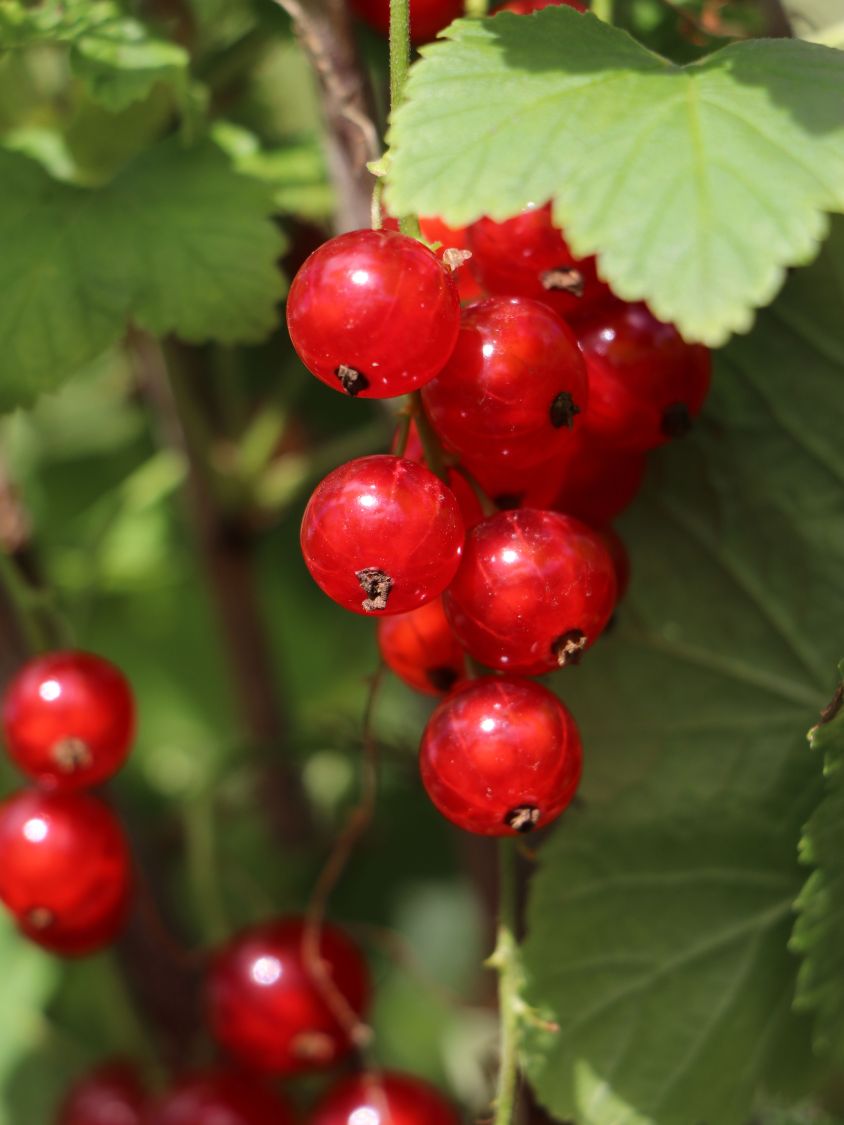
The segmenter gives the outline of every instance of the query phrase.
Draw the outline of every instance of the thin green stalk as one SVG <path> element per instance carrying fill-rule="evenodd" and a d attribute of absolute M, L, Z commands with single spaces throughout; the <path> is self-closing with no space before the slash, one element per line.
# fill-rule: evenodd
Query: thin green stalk
<path fill-rule="evenodd" d="M 212 792 L 206 790 L 187 802 L 183 813 L 186 838 L 188 867 L 194 902 L 201 925 L 203 939 L 212 944 L 222 941 L 230 931 L 218 878 L 219 867 L 215 843 L 215 821 Z"/>
<path fill-rule="evenodd" d="M 447 482 L 447 470 L 441 443 L 427 416 L 421 396 L 420 391 L 415 391 L 410 396 L 414 419 L 422 446 L 425 462 L 430 471 L 443 480 Z"/>
<path fill-rule="evenodd" d="M 409 0 L 390 0 L 390 24 L 389 47 L 390 77 L 390 94 L 391 112 L 395 111 L 401 103 L 410 65 L 411 54 Z M 417 215 L 399 217 L 399 228 L 401 233 L 421 240 L 421 231 Z"/>
<path fill-rule="evenodd" d="M 39 617 L 32 604 L 32 598 L 26 583 L 21 576 L 15 563 L 8 555 L 0 550 L 0 579 L 12 605 L 27 647 L 33 653 L 41 651 L 47 647 L 46 641 Z"/>
<path fill-rule="evenodd" d="M 614 24 L 614 4 L 613 0 L 592 0 L 591 10 L 599 19 L 606 23 L 610 24 Z"/>
<path fill-rule="evenodd" d="M 511 839 L 505 838 L 499 844 L 499 917 L 496 949 L 487 962 L 488 967 L 496 969 L 499 975 L 500 1058 L 493 1125 L 512 1125 L 516 1106 L 518 1082 L 518 1036 L 520 1004 L 520 980 L 516 932 L 518 909 L 517 886 L 517 855 Z"/>

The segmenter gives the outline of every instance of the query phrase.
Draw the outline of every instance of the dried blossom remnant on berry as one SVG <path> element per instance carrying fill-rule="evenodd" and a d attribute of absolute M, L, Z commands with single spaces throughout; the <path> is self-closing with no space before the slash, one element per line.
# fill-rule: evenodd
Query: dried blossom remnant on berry
<path fill-rule="evenodd" d="M 356 576 L 362 589 L 367 596 L 362 603 L 363 609 L 367 612 L 384 611 L 387 607 L 389 595 L 394 583 L 393 579 L 382 570 L 375 568 L 365 568 L 356 572 Z"/>
<path fill-rule="evenodd" d="M 504 823 L 513 830 L 521 834 L 526 834 L 535 828 L 540 818 L 540 809 L 533 805 L 521 805 L 511 810 L 504 816 Z"/>
<path fill-rule="evenodd" d="M 565 427 L 572 429 L 574 424 L 574 419 L 581 411 L 569 392 L 560 392 L 553 400 L 549 409 L 549 415 L 552 426 L 559 429 Z"/>
<path fill-rule="evenodd" d="M 572 629 L 557 638 L 552 644 L 551 648 L 559 667 L 565 667 L 579 663 L 583 651 L 587 642 L 587 636 L 582 630 Z"/>
<path fill-rule="evenodd" d="M 52 911 L 45 907 L 39 906 L 30 909 L 25 916 L 25 922 L 31 929 L 39 931 L 44 930 L 53 924 L 55 917 Z"/>
<path fill-rule="evenodd" d="M 549 291 L 563 291 L 579 298 L 584 294 L 585 280 L 581 271 L 569 265 L 564 265 L 544 271 L 539 277 L 543 288 Z"/>
<path fill-rule="evenodd" d="M 93 762 L 93 757 L 89 747 L 83 740 L 75 737 L 68 737 L 57 742 L 51 747 L 50 757 L 60 772 L 70 775 L 79 770 L 89 768 Z"/>
<path fill-rule="evenodd" d="M 671 439 L 677 439 L 686 436 L 692 427 L 692 418 L 688 406 L 682 402 L 676 402 L 666 407 L 662 414 L 661 429 L 663 435 Z"/>
<path fill-rule="evenodd" d="M 309 1030 L 297 1034 L 291 1044 L 292 1053 L 296 1057 L 304 1061 L 324 1064 L 333 1061 L 335 1050 L 333 1039 L 327 1033 L 316 1030 Z"/>
<path fill-rule="evenodd" d="M 455 248 L 447 248 L 443 253 L 442 260 L 451 272 L 454 272 L 466 263 L 473 256 L 471 251 Z"/>
<path fill-rule="evenodd" d="M 359 370 L 347 365 L 341 364 L 336 368 L 334 373 L 338 380 L 343 390 L 351 397 L 355 397 L 363 391 L 369 388 L 369 381 Z"/>
<path fill-rule="evenodd" d="M 425 675 L 428 681 L 435 690 L 444 693 L 449 691 L 455 684 L 459 677 L 458 672 L 453 668 L 446 666 L 438 666 L 426 669 Z"/>

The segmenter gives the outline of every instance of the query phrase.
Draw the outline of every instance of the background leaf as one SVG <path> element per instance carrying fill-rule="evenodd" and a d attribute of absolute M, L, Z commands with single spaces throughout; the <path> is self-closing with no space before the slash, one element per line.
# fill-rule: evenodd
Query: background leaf
<path fill-rule="evenodd" d="M 799 917 L 794 928 L 792 948 L 804 956 L 798 979 L 797 1003 L 800 1007 L 816 1012 L 816 1046 L 840 1066 L 844 1059 L 844 861 L 844 711 L 840 711 L 844 688 L 840 685 L 826 721 L 811 731 L 811 748 L 823 756 L 825 783 L 824 797 L 807 824 L 801 843 L 800 853 L 802 861 L 815 869 L 807 881 L 798 901 Z"/>
<path fill-rule="evenodd" d="M 93 97 L 108 109 L 118 111 L 145 97 L 157 83 L 168 82 L 182 90 L 187 88 L 189 56 L 184 47 L 153 35 L 142 23 L 132 18 L 119 16 L 101 23 L 77 38 L 71 50 L 71 68 L 82 79 Z"/>
<path fill-rule="evenodd" d="M 457 226 L 486 214 L 502 220 L 530 203 L 555 198 L 554 212 L 577 255 L 598 254 L 600 270 L 623 299 L 646 299 L 660 319 L 675 322 L 688 338 L 716 345 L 751 326 L 754 308 L 768 303 L 782 284 L 785 266 L 809 262 L 828 229 L 823 211 L 844 210 L 844 55 L 796 40 L 736 43 L 688 67 L 674 67 L 597 18 L 562 7 L 543 10 L 526 19 L 507 12 L 485 21 L 458 21 L 448 32 L 449 41 L 429 45 L 410 74 L 407 99 L 394 116 L 389 136 L 392 153 L 387 199 L 393 213 L 439 214 Z"/>
<path fill-rule="evenodd" d="M 689 1125 L 690 1120 L 735 1125 L 745 1121 L 760 1085 L 789 1096 L 809 1093 L 808 1023 L 790 1012 L 798 961 L 786 951 L 793 903 L 803 880 L 795 855 L 800 831 L 820 792 L 819 763 L 806 749 L 803 734 L 828 698 L 844 620 L 844 529 L 840 501 L 844 462 L 836 437 L 844 420 L 839 388 L 844 356 L 838 325 L 844 225 L 815 266 L 798 274 L 749 338 L 737 341 L 722 355 L 712 398 L 694 438 L 657 459 L 643 500 L 621 527 L 631 547 L 634 581 L 615 635 L 595 649 L 574 676 L 560 675 L 559 687 L 581 724 L 587 755 L 582 809 L 572 812 L 548 845 L 533 887 L 525 955 L 533 1004 L 550 1006 L 562 1032 L 530 1043 L 529 1064 L 541 1097 L 554 1113 L 586 1125 Z M 794 370 L 800 367 L 800 394 L 793 393 Z"/>

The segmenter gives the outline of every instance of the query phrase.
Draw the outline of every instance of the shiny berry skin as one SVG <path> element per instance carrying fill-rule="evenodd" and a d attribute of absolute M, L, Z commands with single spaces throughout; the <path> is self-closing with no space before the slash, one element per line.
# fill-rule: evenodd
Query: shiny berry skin
<path fill-rule="evenodd" d="M 378 646 L 383 660 L 399 678 L 415 690 L 432 695 L 440 695 L 451 690 L 465 675 L 465 656 L 452 631 L 444 612 L 441 599 L 437 598 L 411 613 L 380 618 L 377 627 Z"/>
<path fill-rule="evenodd" d="M 140 1079 L 132 1064 L 116 1061 L 105 1064 L 86 1074 L 71 1087 L 62 1103 L 57 1120 L 57 1125 L 141 1125 L 146 1096 Z"/>
<path fill-rule="evenodd" d="M 433 216 L 419 216 L 420 229 L 423 239 L 430 244 L 440 244 L 435 251 L 437 258 L 443 261 L 446 251 L 453 250 L 469 251 L 468 232 L 466 227 L 456 228 L 450 227 L 440 218 Z M 461 300 L 466 303 L 482 297 L 482 291 L 471 269 L 471 258 L 461 262 L 457 268 L 451 266 Z M 399 221 L 394 217 L 386 214 L 383 218 L 383 229 L 399 231 Z"/>
<path fill-rule="evenodd" d="M 409 612 L 438 596 L 450 582 L 459 564 L 465 529 L 457 502 L 451 490 L 425 467 L 413 461 L 388 455 L 374 455 L 349 462 L 329 474 L 315 490 L 305 510 L 301 531 L 301 547 L 307 567 L 322 590 L 346 609 L 365 614 Z"/>
<path fill-rule="evenodd" d="M 470 528 L 483 519 L 484 515 L 478 496 L 464 475 L 454 467 L 448 467 L 447 472 L 447 482 L 457 501 L 465 528 Z M 407 459 L 426 465 L 423 448 L 415 422 L 411 422 L 404 455 Z"/>
<path fill-rule="evenodd" d="M 421 1079 L 401 1073 L 388 1071 L 381 1074 L 378 1079 L 368 1075 L 354 1075 L 339 1080 L 315 1107 L 308 1125 L 460 1125 L 460 1119 L 454 1109 L 434 1087 Z"/>
<path fill-rule="evenodd" d="M 603 527 L 617 517 L 636 497 L 642 484 L 647 464 L 646 454 L 622 450 L 602 444 L 587 434 L 582 434 L 575 448 L 566 459 L 557 477 L 558 481 L 555 498 L 549 506 L 561 512 L 573 516 L 594 527 Z"/>
<path fill-rule="evenodd" d="M 143 1125 L 293 1125 L 294 1117 L 290 1107 L 260 1082 L 255 1076 L 222 1069 L 213 1069 L 184 1076 L 152 1106 L 143 1120 Z"/>
<path fill-rule="evenodd" d="M 561 459 L 557 457 L 524 466 L 514 466 L 505 462 L 477 461 L 467 457 L 463 459 L 463 465 L 472 475 L 479 486 L 498 508 L 505 510 L 521 507 L 545 509 L 551 508 L 560 488 Z M 567 456 L 562 463 L 567 463 Z"/>
<path fill-rule="evenodd" d="M 435 710 L 424 732 L 420 752 L 420 768 L 424 786 L 437 809 L 460 828 L 477 834 L 503 836 L 532 831 L 553 821 L 571 801 L 579 782 L 582 765 L 581 741 L 574 719 L 558 698 L 541 684 L 515 676 L 487 677 L 471 681 L 453 693 Z"/>
<path fill-rule="evenodd" d="M 459 294 L 450 270 L 421 242 L 392 231 L 360 230 L 334 237 L 309 256 L 293 280 L 287 303 L 287 323 L 293 345 L 306 368 L 333 389 L 362 398 L 388 398 L 414 391 L 435 376 L 449 358 L 459 330 Z"/>
<path fill-rule="evenodd" d="M 444 599 L 445 610 L 460 644 L 486 667 L 534 675 L 577 662 L 582 652 L 596 640 L 612 615 L 616 598 L 616 579 L 612 560 L 598 533 L 576 519 L 548 511 L 521 509 L 496 514 L 475 527 L 467 537 L 462 564 Z"/>
<path fill-rule="evenodd" d="M 590 436 L 606 444 L 632 451 L 645 451 L 686 433 L 702 406 L 709 387 L 711 371 L 709 352 L 705 347 L 686 343 L 672 325 L 659 322 L 643 304 L 619 304 L 579 325 L 578 333 L 589 374 L 590 398 L 584 428 Z"/>
<path fill-rule="evenodd" d="M 518 215 L 499 224 L 485 217 L 468 227 L 473 270 L 480 284 L 494 295 L 530 297 L 542 301 L 568 320 L 579 319 L 613 299 L 610 289 L 597 277 L 595 258 L 575 259 L 559 230 L 553 225 L 550 204 L 540 207 L 530 207 Z"/>
<path fill-rule="evenodd" d="M 2 725 L 7 750 L 14 763 L 46 788 L 75 789 L 97 785 L 115 773 L 126 759 L 135 732 L 135 706 L 130 686 L 120 670 L 99 656 L 79 651 L 59 651 L 35 657 L 22 667 L 6 689 L 2 704 Z"/>
<path fill-rule="evenodd" d="M 130 857 L 123 831 L 113 814 L 102 802 L 88 794 L 23 790 L 0 804 L 0 900 L 14 915 L 22 931 L 34 941 L 52 951 L 67 956 L 83 955 L 109 943 L 120 930 L 125 916 L 131 877 Z"/>
<path fill-rule="evenodd" d="M 411 38 L 414 43 L 425 43 L 435 38 L 439 31 L 464 14 L 463 0 L 410 0 L 410 12 Z M 389 36 L 389 0 L 351 0 L 351 6 L 358 16 L 386 38 Z"/>
<path fill-rule="evenodd" d="M 463 456 L 523 467 L 565 451 L 587 403 L 587 372 L 573 332 L 551 309 L 539 302 L 525 298 L 494 297 L 465 308 L 457 343 L 445 368 L 422 391 L 426 412 L 446 445 Z"/>
<path fill-rule="evenodd" d="M 615 570 L 617 590 L 616 604 L 620 603 L 628 589 L 630 580 L 631 566 L 629 555 L 624 542 L 616 530 L 611 527 L 605 527 L 598 532 L 612 559 Z"/>
<path fill-rule="evenodd" d="M 343 1027 L 311 977 L 303 955 L 303 920 L 291 917 L 246 928 L 226 944 L 215 957 L 206 982 L 207 1007 L 212 1035 L 239 1062 L 253 1070 L 279 1074 L 296 1074 L 331 1066 L 352 1049 Z M 355 1014 L 361 1017 L 367 1008 L 370 994 L 369 974 L 365 961 L 355 945 L 343 933 L 330 925 L 322 928 L 320 951 L 334 984 Z"/>

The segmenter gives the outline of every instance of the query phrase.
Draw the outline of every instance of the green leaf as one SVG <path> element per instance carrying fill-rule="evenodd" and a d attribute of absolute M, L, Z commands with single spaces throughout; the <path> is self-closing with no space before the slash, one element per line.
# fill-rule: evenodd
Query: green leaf
<path fill-rule="evenodd" d="M 276 305 L 285 288 L 276 264 L 284 243 L 268 216 L 273 206 L 268 186 L 237 173 L 222 152 L 209 142 L 187 150 L 172 139 L 142 154 L 105 187 L 90 191 L 52 180 L 39 165 L 19 154 L 0 150 L 0 283 L 6 296 L 0 308 L 0 352 L 4 356 L 0 383 L 0 411 L 28 403 L 40 393 L 55 388 L 121 336 L 130 318 L 156 333 L 174 332 L 189 341 L 247 342 L 264 338 L 277 324 Z"/>
<path fill-rule="evenodd" d="M 841 308 L 844 225 L 840 225 L 815 266 L 797 273 L 750 337 L 737 340 L 721 355 L 710 404 L 692 439 L 657 456 L 643 496 L 620 528 L 630 548 L 634 578 L 614 634 L 594 648 L 576 673 L 559 675 L 559 687 L 581 726 L 586 755 L 582 808 L 571 811 L 543 854 L 530 901 L 525 957 L 531 1005 L 548 1008 L 561 1027 L 558 1035 L 529 1036 L 528 1065 L 541 1097 L 555 1115 L 586 1125 L 741 1125 L 760 1087 L 786 1100 L 810 1092 L 809 1022 L 791 1011 L 798 962 L 787 950 L 793 904 L 804 879 L 797 861 L 798 835 L 820 789 L 819 763 L 802 736 L 828 698 L 844 622 L 844 536 L 839 503 L 844 482 Z"/>
<path fill-rule="evenodd" d="M 501 221 L 532 202 L 555 198 L 554 211 L 577 255 L 598 254 L 600 271 L 623 299 L 646 299 L 659 317 L 676 323 L 688 338 L 716 345 L 751 326 L 754 308 L 767 304 L 781 286 L 786 266 L 810 262 L 828 229 L 824 211 L 844 210 L 844 56 L 832 50 L 794 40 L 737 42 L 693 65 L 676 67 L 641 47 L 625 33 L 563 6 L 521 17 L 506 12 L 488 20 L 457 21 L 443 41 L 428 46 L 410 74 L 407 99 L 394 116 L 389 134 L 392 156 L 386 200 L 393 213 L 437 214 L 457 226 L 487 214 Z"/>
<path fill-rule="evenodd" d="M 169 83 L 184 92 L 187 88 L 189 54 L 182 46 L 156 36 L 140 22 L 132 18 L 122 16 L 102 23 L 78 37 L 72 47 L 70 58 L 72 71 L 81 78 L 92 97 L 112 111 L 121 111 L 132 103 L 145 98 L 157 83 Z"/>
<path fill-rule="evenodd" d="M 792 949 L 804 956 L 798 979 L 797 1005 L 816 1014 L 815 1044 L 818 1050 L 831 1058 L 839 1067 L 844 1061 L 844 710 L 844 684 L 840 684 L 823 721 L 810 732 L 811 748 L 823 755 L 825 784 L 823 798 L 807 823 L 801 842 L 800 853 L 802 861 L 815 869 L 808 879 L 798 900 L 799 916 L 794 928 Z"/>
<path fill-rule="evenodd" d="M 783 6 L 795 34 L 807 40 L 838 48 L 844 47 L 844 10 L 838 0 L 784 0 Z"/>
<path fill-rule="evenodd" d="M 0 50 L 22 47 L 40 41 L 68 41 L 92 26 L 113 17 L 115 10 L 112 0 L 44 0 L 40 3 L 27 3 L 20 0 L 4 0 L 0 5 Z"/>

